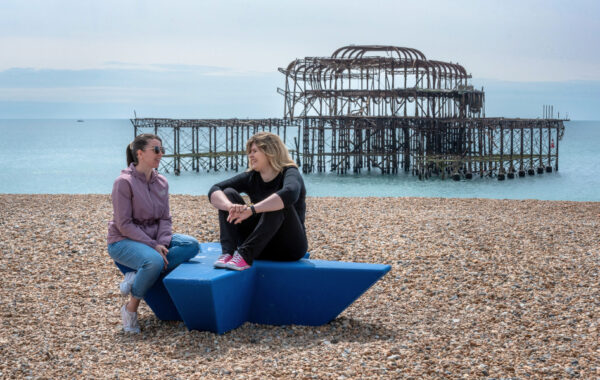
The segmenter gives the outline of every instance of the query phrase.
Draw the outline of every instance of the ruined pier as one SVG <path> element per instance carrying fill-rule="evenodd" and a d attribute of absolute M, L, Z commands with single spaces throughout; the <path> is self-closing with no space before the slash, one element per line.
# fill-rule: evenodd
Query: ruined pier
<path fill-rule="evenodd" d="M 164 119 L 132 118 L 135 135 L 148 132 L 160 135 L 167 150 L 160 169 L 177 174 L 185 170 L 199 171 L 242 170 L 247 167 L 245 141 L 254 133 L 264 130 L 279 134 L 304 173 L 322 172 L 359 173 L 372 170 L 387 174 L 409 172 L 423 179 L 433 176 L 470 179 L 475 175 L 496 177 L 500 180 L 558 170 L 559 143 L 564 133 L 564 119 L 555 118 L 551 109 L 545 106 L 543 118 L 531 119 L 485 117 L 485 95 L 483 89 L 475 89 L 469 82 L 471 76 L 460 64 L 429 60 L 417 49 L 386 46 L 348 46 L 336 50 L 331 57 L 310 57 L 295 60 L 279 71 L 286 76 L 284 88 L 278 90 L 284 99 L 283 119 Z"/>

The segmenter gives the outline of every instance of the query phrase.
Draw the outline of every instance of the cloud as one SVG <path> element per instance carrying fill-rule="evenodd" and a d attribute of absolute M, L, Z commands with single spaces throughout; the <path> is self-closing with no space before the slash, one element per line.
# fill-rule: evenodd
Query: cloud
<path fill-rule="evenodd" d="M 284 77 L 279 73 L 268 74 L 242 71 L 210 66 L 184 65 L 138 65 L 112 61 L 107 69 L 70 70 L 16 68 L 0 71 L 0 118 L 58 117 L 62 118 L 77 117 L 114 118 L 129 117 L 134 108 L 140 114 L 169 117 L 216 117 L 220 118 L 235 117 L 276 117 L 282 114 L 283 98 L 276 93 L 276 88 L 283 85 Z"/>
<path fill-rule="evenodd" d="M 33 102 L 42 102 L 46 101 L 57 102 L 90 103 L 130 103 L 138 101 L 144 101 L 157 102 L 166 97 L 169 93 L 165 89 L 155 88 L 108 87 L 44 87 L 38 88 L 26 87 L 24 88 L 0 88 L 0 101 Z"/>
<path fill-rule="evenodd" d="M 130 117 L 133 109 L 137 110 L 139 115 L 158 117 L 226 118 L 235 117 L 283 117 L 283 97 L 277 93 L 277 87 L 284 87 L 285 76 L 277 72 L 263 73 L 212 66 L 177 64 L 139 64 L 116 61 L 106 63 L 107 68 L 81 70 L 16 68 L 0 71 L 0 118 L 39 117 L 70 117 L 123 118 Z M 519 81 L 510 82 L 476 77 L 472 83 L 477 87 L 485 86 L 486 98 L 486 115 L 491 116 L 520 117 L 540 117 L 543 104 L 553 105 L 563 116 L 568 112 L 573 119 L 600 119 L 600 81 L 529 82 Z"/>

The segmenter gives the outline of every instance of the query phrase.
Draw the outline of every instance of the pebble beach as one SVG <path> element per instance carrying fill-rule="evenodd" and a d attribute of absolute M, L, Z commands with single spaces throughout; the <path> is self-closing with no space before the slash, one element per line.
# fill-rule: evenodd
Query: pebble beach
<path fill-rule="evenodd" d="M 600 378 L 600 202 L 421 198 L 307 198 L 306 224 L 311 258 L 389 264 L 393 269 L 334 320 L 324 326 L 271 326 L 248 323 L 223 335 L 188 330 L 182 322 L 160 322 L 143 302 L 139 310 L 142 334 L 132 336 L 121 331 L 119 308 L 127 299 L 120 295 L 118 285 L 122 277 L 106 251 L 107 222 L 112 218 L 110 195 L 0 195 L 0 379 L 68 378 L 163 379 L 216 378 L 247 379 L 282 378 L 316 379 L 427 378 Z M 174 232 L 195 236 L 201 242 L 218 241 L 217 213 L 203 196 L 171 195 Z"/>

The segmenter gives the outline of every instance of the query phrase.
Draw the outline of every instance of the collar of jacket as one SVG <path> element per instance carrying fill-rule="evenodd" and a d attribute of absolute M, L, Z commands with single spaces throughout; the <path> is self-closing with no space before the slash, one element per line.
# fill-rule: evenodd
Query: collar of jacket
<path fill-rule="evenodd" d="M 139 171 L 137 171 L 134 163 L 131 163 L 129 167 L 123 171 L 127 172 L 133 177 L 140 180 L 145 183 L 146 183 L 146 179 L 145 174 Z M 151 176 L 148 182 L 149 183 L 154 183 L 159 175 L 155 169 L 152 169 Z"/>

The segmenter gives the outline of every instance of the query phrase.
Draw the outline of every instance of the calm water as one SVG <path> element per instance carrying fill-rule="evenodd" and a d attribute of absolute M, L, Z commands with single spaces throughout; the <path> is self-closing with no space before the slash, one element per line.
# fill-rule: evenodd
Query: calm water
<path fill-rule="evenodd" d="M 113 181 L 125 165 L 124 148 L 133 138 L 133 128 L 128 120 L 86 120 L 83 124 L 72 120 L 0 120 L 0 159 L 3 164 L 0 170 L 0 193 L 110 193 Z M 478 178 L 468 181 L 459 181 L 434 179 L 420 181 L 414 176 L 402 174 L 393 176 L 373 174 L 352 175 L 314 174 L 304 176 L 309 196 L 385 196 L 458 197 L 592 201 L 600 201 L 600 156 L 598 148 L 600 141 L 600 121 L 575 121 L 566 123 L 565 135 L 560 144 L 559 171 L 501 182 L 491 178 Z M 180 176 L 167 175 L 172 194 L 206 194 L 212 184 L 233 174 L 232 172 L 217 173 L 184 173 Z"/>

